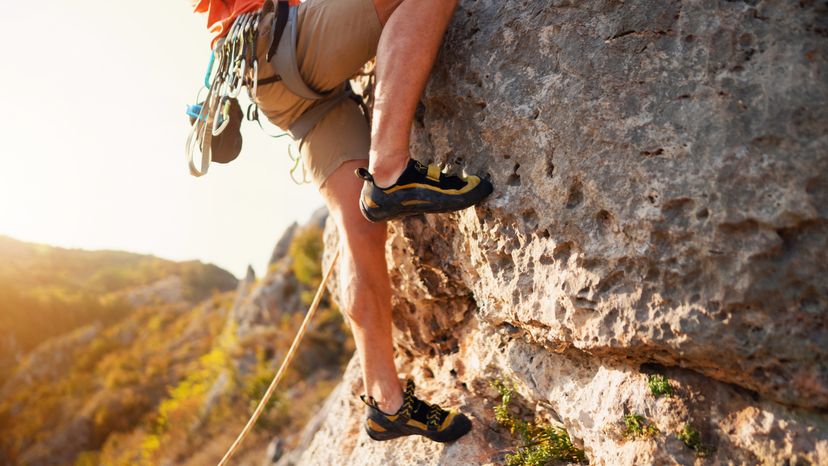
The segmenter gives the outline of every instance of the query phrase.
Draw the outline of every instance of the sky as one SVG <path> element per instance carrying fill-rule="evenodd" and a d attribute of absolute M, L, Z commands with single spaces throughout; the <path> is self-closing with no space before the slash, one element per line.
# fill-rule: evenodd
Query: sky
<path fill-rule="evenodd" d="M 189 175 L 183 149 L 190 128 L 184 108 L 196 98 L 210 55 L 205 16 L 193 14 L 189 1 L 150 0 L 137 2 L 43 0 L 38 2 L 4 2 L 4 26 L 0 31 L 4 64 L 0 69 L 0 97 L 4 107 L 0 113 L 0 233 L 21 240 L 72 248 L 125 250 L 177 260 L 196 259 L 218 265 L 240 278 L 250 263 L 260 277 L 265 272 L 272 248 L 284 229 L 294 221 L 304 222 L 323 201 L 312 184 L 299 186 L 290 180 L 286 138 L 271 140 L 252 122 L 243 123 L 243 148 L 240 157 L 228 165 L 212 164 L 208 174 L 198 179 Z"/>

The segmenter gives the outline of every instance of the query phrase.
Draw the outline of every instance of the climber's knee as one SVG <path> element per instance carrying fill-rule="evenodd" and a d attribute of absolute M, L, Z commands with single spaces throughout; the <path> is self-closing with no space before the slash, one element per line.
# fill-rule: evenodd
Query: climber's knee
<path fill-rule="evenodd" d="M 390 289 L 385 258 L 386 223 L 371 223 L 363 217 L 359 207 L 359 196 L 364 182 L 354 175 L 354 169 L 368 165 L 366 160 L 344 162 L 323 184 L 321 191 L 326 200 L 331 216 L 337 227 L 340 243 L 341 253 L 338 276 L 340 305 L 343 312 L 357 324 L 376 317 L 378 309 L 390 309 Z"/>
<path fill-rule="evenodd" d="M 368 252 L 383 250 L 386 236 L 386 225 L 382 223 L 372 223 L 365 219 L 359 208 L 359 196 L 364 182 L 353 173 L 357 168 L 367 166 L 367 160 L 352 160 L 344 163 L 332 173 L 322 186 L 320 190 L 325 198 L 332 218 L 336 224 L 342 246 L 357 252 L 361 250 Z"/>
<path fill-rule="evenodd" d="M 377 319 L 377 313 L 389 312 L 391 294 L 385 262 L 377 262 L 369 263 L 360 252 L 350 249 L 345 249 L 342 254 L 339 266 L 339 297 L 341 311 L 356 325 L 363 326 L 371 321 Z"/>
<path fill-rule="evenodd" d="M 387 234 L 386 223 L 374 223 L 367 221 L 358 210 L 349 216 L 344 218 L 339 226 L 339 230 L 343 244 L 347 248 L 358 257 L 362 255 L 375 255 L 381 252 L 384 253 Z"/>
<path fill-rule="evenodd" d="M 342 312 L 354 323 L 361 326 L 377 318 L 376 313 L 390 308 L 390 284 L 388 280 L 385 256 L 386 227 L 384 223 L 372 223 L 365 220 L 359 212 L 358 216 L 344 217 L 342 223 L 338 223 L 342 252 L 339 273 L 340 296 Z"/>

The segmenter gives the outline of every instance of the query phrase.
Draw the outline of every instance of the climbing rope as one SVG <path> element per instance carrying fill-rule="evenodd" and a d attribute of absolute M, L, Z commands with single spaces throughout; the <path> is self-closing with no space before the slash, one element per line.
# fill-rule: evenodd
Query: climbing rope
<path fill-rule="evenodd" d="M 281 365 L 255 410 L 241 432 L 235 440 L 217 466 L 223 466 L 227 465 L 230 459 L 257 421 L 289 366 L 304 335 L 318 307 L 324 292 L 325 287 L 330 277 L 339 256 L 339 247 L 336 252 L 316 293 L 308 311 Z"/>

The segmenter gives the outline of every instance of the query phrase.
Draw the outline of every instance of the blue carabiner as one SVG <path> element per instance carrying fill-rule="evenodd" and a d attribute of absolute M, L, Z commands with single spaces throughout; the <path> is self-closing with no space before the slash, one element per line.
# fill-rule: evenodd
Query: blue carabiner
<path fill-rule="evenodd" d="M 215 58 L 215 52 L 211 50 L 211 53 L 207 69 L 207 71 L 204 78 L 204 84 L 205 88 L 210 89 L 211 85 L 210 84 L 210 77 L 212 73 L 212 70 Z"/>
<path fill-rule="evenodd" d="M 202 104 L 194 104 L 192 105 L 188 105 L 186 111 L 187 115 L 195 119 L 199 119 L 203 121 L 206 120 L 206 117 L 201 117 L 202 108 Z"/>

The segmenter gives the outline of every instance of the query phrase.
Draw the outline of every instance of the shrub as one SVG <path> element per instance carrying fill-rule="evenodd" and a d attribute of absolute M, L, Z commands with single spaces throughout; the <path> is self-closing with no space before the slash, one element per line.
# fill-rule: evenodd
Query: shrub
<path fill-rule="evenodd" d="M 681 431 L 677 434 L 677 438 L 683 442 L 687 447 L 693 449 L 698 457 L 706 457 L 713 453 L 716 450 L 711 446 L 702 444 L 700 432 L 689 424 L 685 424 Z"/>
<path fill-rule="evenodd" d="M 495 407 L 495 417 L 498 424 L 509 429 L 512 434 L 518 434 L 520 445 L 515 453 L 506 456 L 507 466 L 541 466 L 553 461 L 565 461 L 577 463 L 584 462 L 586 458 L 584 451 L 575 447 L 572 443 L 565 429 L 534 421 L 525 421 L 514 416 L 509 409 L 512 398 L 514 387 L 510 381 L 494 380 L 491 385 L 501 394 L 501 403 Z"/>
<path fill-rule="evenodd" d="M 321 280 L 322 274 L 321 263 L 324 246 L 322 229 L 315 226 L 308 226 L 299 230 L 294 237 L 291 243 L 289 250 L 290 257 L 293 259 L 293 271 L 298 281 L 310 288 L 317 288 Z"/>
<path fill-rule="evenodd" d="M 75 458 L 74 466 L 96 466 L 100 464 L 100 454 L 96 451 L 83 451 Z"/>
<path fill-rule="evenodd" d="M 673 395 L 673 391 L 668 379 L 665 376 L 657 374 L 653 374 L 648 377 L 648 386 L 652 395 L 656 397 L 664 396 L 669 397 Z"/>
<path fill-rule="evenodd" d="M 658 434 L 660 431 L 643 416 L 638 414 L 626 414 L 624 418 L 625 429 L 624 433 L 625 437 L 633 439 L 638 438 L 647 438 Z"/>

